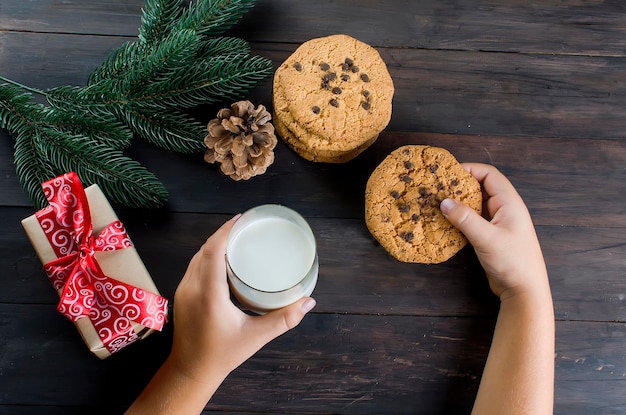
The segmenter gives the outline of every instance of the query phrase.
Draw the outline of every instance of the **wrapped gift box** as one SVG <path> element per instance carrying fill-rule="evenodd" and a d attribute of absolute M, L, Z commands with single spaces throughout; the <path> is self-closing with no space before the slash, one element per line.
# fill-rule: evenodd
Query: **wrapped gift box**
<path fill-rule="evenodd" d="M 100 268 L 103 277 L 113 279 L 97 286 L 101 289 L 110 289 L 113 295 L 113 319 L 108 311 L 107 299 L 108 295 L 97 295 L 92 299 L 75 299 L 76 303 L 68 304 L 68 296 L 77 295 L 76 290 L 72 292 L 58 281 L 51 277 L 46 265 L 58 259 L 58 247 L 54 248 L 50 241 L 55 238 L 50 231 L 46 234 L 46 220 L 41 218 L 52 214 L 53 208 L 50 206 L 23 220 L 22 224 L 36 252 L 58 293 L 61 299 L 58 309 L 72 320 L 91 351 L 102 360 L 129 344 L 150 335 L 155 329 L 160 331 L 167 318 L 167 300 L 161 297 L 151 277 L 138 254 L 124 230 L 128 243 L 121 249 L 99 251 L 97 248 L 93 254 L 96 264 L 93 268 Z M 97 238 L 106 226 L 116 222 L 123 228 L 110 204 L 96 184 L 83 190 L 88 205 L 86 215 L 91 217 L 92 235 Z M 89 305 L 100 305 L 102 309 L 96 311 L 88 310 L 89 316 L 72 316 L 60 308 L 83 307 L 85 301 Z M 131 309 L 136 305 L 129 306 L 118 301 L 124 294 L 129 302 L 149 296 L 150 301 L 140 304 L 144 313 L 137 317 L 137 313 Z M 127 320 L 132 330 L 127 326 L 127 332 L 117 332 L 120 322 L 102 322 L 102 320 L 114 320 L 117 310 L 123 310 L 119 313 L 129 316 Z M 88 270 L 85 281 L 101 281 L 92 275 L 92 270 Z M 77 180 L 81 189 L 72 192 L 82 192 L 82 185 L 76 176 L 69 174 L 69 180 Z M 78 263 L 84 253 L 80 252 L 74 256 Z M 62 307 L 64 291 L 66 296 L 65 305 Z"/>

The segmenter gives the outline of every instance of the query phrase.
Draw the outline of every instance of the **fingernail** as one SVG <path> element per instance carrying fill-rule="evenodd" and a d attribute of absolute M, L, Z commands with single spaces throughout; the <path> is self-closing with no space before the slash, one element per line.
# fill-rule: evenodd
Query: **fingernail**
<path fill-rule="evenodd" d="M 309 298 L 302 304 L 301 308 L 302 310 L 305 314 L 312 310 L 315 307 L 316 303 L 315 299 L 311 298 Z"/>
<path fill-rule="evenodd" d="M 231 221 L 235 221 L 243 214 L 239 213 L 237 214 L 229 220 Z"/>
<path fill-rule="evenodd" d="M 452 199 L 446 198 L 441 202 L 440 207 L 441 210 L 444 215 L 447 215 L 455 205 L 456 203 L 457 202 Z"/>

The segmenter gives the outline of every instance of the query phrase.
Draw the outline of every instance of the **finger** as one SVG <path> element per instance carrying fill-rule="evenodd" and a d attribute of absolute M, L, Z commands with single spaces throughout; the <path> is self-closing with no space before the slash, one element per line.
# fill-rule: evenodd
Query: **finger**
<path fill-rule="evenodd" d="M 203 245 L 194 255 L 190 261 L 184 274 L 177 288 L 176 293 L 183 292 L 190 290 L 194 291 L 204 289 L 208 279 L 204 276 L 211 271 L 206 265 L 206 262 L 225 262 L 222 255 L 222 260 L 214 261 L 204 257 L 206 252 L 210 258 L 214 254 L 213 252 L 216 243 L 215 239 L 224 238 L 219 234 L 225 229 L 226 236 L 233 225 L 229 223 L 234 221 L 241 215 L 237 215 L 220 227 Z M 221 273 L 217 275 L 224 275 L 225 271 L 220 271 L 219 269 L 214 272 Z M 219 246 L 219 240 L 216 245 Z"/>
<path fill-rule="evenodd" d="M 511 182 L 494 166 L 486 164 L 474 163 L 462 163 L 463 167 L 479 181 L 484 192 L 487 194 L 488 198 L 499 196 L 508 199 L 513 196 L 518 196 L 517 192 Z"/>
<path fill-rule="evenodd" d="M 199 279 L 199 283 L 209 288 L 213 285 L 222 290 L 228 290 L 228 286 L 226 276 L 226 267 L 225 254 L 228 235 L 232 227 L 239 216 L 239 214 L 225 223 L 209 237 L 199 252 L 199 272 L 193 273 L 192 278 Z"/>
<path fill-rule="evenodd" d="M 472 245 L 476 248 L 481 246 L 489 241 L 491 237 L 492 229 L 490 223 L 468 206 L 459 201 L 451 199 L 445 199 L 441 203 L 440 208 L 445 217 L 458 229 L 465 235 Z"/>
<path fill-rule="evenodd" d="M 297 326 L 302 320 L 307 313 L 315 307 L 316 301 L 310 297 L 305 297 L 290 305 L 261 316 L 255 317 L 251 317 L 249 321 L 251 326 L 249 330 L 251 338 L 256 338 L 263 343 L 258 345 L 259 349 L 263 345 Z"/>

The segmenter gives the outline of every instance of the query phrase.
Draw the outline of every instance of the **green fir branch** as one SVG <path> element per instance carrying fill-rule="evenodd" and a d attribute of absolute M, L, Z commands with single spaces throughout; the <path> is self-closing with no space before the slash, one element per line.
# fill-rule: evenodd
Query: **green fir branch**
<path fill-rule="evenodd" d="M 179 0 L 146 0 L 143 10 L 139 32 L 139 40 L 146 45 L 152 45 L 157 44 L 168 36 L 171 31 L 171 27 L 180 16 L 182 12 L 182 2 Z"/>
<path fill-rule="evenodd" d="M 205 37 L 212 37 L 220 35 L 238 22 L 243 15 L 254 5 L 255 0 L 241 0 L 237 1 L 229 0 L 198 0 L 188 7 L 180 18 L 174 30 L 179 30 L 190 29 Z"/>
<path fill-rule="evenodd" d="M 271 74 L 272 68 L 271 61 L 263 57 L 243 55 L 229 55 L 210 58 L 181 69 L 173 78 L 166 82 L 155 82 L 143 90 L 141 95 L 129 97 L 129 102 L 134 106 L 140 106 L 153 109 L 166 109 L 174 107 L 189 108 L 203 104 L 210 104 L 222 101 L 226 99 L 234 99 L 243 95 L 261 80 Z"/>
<path fill-rule="evenodd" d="M 14 136 L 15 141 L 14 150 L 14 161 L 16 168 L 16 173 L 22 187 L 35 207 L 39 210 L 48 204 L 42 188 L 42 183 L 55 177 L 62 173 L 57 171 L 47 160 L 41 158 L 34 146 L 36 139 L 37 131 L 33 128 L 27 133 L 23 132 Z"/>
<path fill-rule="evenodd" d="M 100 66 L 93 70 L 88 79 L 88 85 L 97 84 L 103 81 L 109 81 L 113 82 L 118 81 L 124 78 L 132 67 L 135 61 L 142 59 L 146 52 L 146 45 L 137 41 L 126 41 L 109 55 Z"/>
<path fill-rule="evenodd" d="M 94 141 L 82 135 L 71 135 L 51 128 L 43 127 L 35 138 L 34 145 L 38 154 L 45 159 L 57 170 L 63 172 L 75 171 L 85 186 L 97 183 L 110 200 L 130 207 L 153 208 L 160 207 L 167 199 L 167 191 L 155 176 L 137 162 L 126 156 L 120 151 Z"/>
<path fill-rule="evenodd" d="M 23 132 L 27 132 L 30 127 L 30 120 L 36 119 L 36 116 L 43 110 L 43 105 L 34 102 L 32 93 L 26 91 L 20 87 L 9 84 L 0 84 L 0 128 L 6 128 L 13 137 Z"/>
<path fill-rule="evenodd" d="M 48 126 L 72 135 L 82 134 L 95 142 L 100 143 L 113 149 L 120 150 L 130 146 L 133 135 L 132 130 L 128 128 L 125 124 L 113 118 L 99 118 L 94 116 L 90 117 L 87 113 L 74 107 L 63 110 L 51 108 L 45 108 L 43 122 Z"/>
<path fill-rule="evenodd" d="M 51 106 L 59 110 L 68 111 L 78 108 L 87 112 L 91 115 L 104 119 L 109 118 L 113 121 L 116 117 L 112 115 L 111 107 L 124 104 L 120 99 L 120 93 L 119 88 L 106 91 L 102 90 L 98 87 L 61 86 L 46 90 L 45 95 L 46 99 Z"/>
<path fill-rule="evenodd" d="M 250 54 L 250 48 L 248 42 L 242 39 L 233 37 L 216 37 L 214 38 L 205 39 L 201 44 L 196 56 L 196 60 L 201 61 L 214 57 L 232 54 Z"/>
<path fill-rule="evenodd" d="M 4 84 L 0 86 L 0 128 L 5 128 L 14 139 L 14 161 L 17 177 L 32 203 L 40 209 L 47 203 L 41 187 L 41 183 L 56 176 L 56 172 L 50 164 L 39 156 L 33 145 L 38 130 L 38 121 L 43 114 L 44 106 L 34 102 L 32 94 L 15 85 Z"/>
<path fill-rule="evenodd" d="M 120 85 L 122 94 L 126 94 L 131 95 L 135 92 L 141 90 L 153 82 L 167 82 L 181 68 L 192 64 L 200 45 L 196 32 L 189 30 L 182 31 L 173 33 L 152 49 L 150 54 L 146 55 L 141 60 L 137 59 L 129 69 L 123 83 Z M 106 90 L 110 87 L 109 82 L 101 81 L 100 89 Z"/>
<path fill-rule="evenodd" d="M 68 171 L 75 171 L 86 185 L 97 183 L 111 201 L 135 207 L 159 207 L 166 201 L 167 192 L 155 176 L 135 161 L 124 155 L 121 150 L 130 144 L 133 133 L 161 148 L 184 153 L 203 152 L 206 127 L 181 111 L 195 106 L 239 98 L 272 73 L 272 63 L 267 59 L 251 55 L 247 41 L 232 37 L 217 37 L 239 20 L 253 4 L 254 0 L 199 0 L 184 8 L 181 0 L 146 0 L 137 39 L 123 44 L 107 57 L 90 75 L 86 86 L 62 86 L 43 91 L 0 77 L 6 84 L 0 84 L 0 128 L 6 128 L 15 141 L 14 155 L 17 174 L 22 185 L 35 205 L 39 208 L 46 203 L 41 187 L 42 182 Z M 49 107 L 34 102 L 33 94 L 45 95 Z"/>
<path fill-rule="evenodd" d="M 40 208 L 47 204 L 41 188 L 41 183 L 65 172 L 75 171 L 85 184 L 98 183 L 111 200 L 133 207 L 146 207 L 151 208 L 161 206 L 167 198 L 167 192 L 160 182 L 154 176 L 138 163 L 123 155 L 121 151 L 114 149 L 102 142 L 102 134 L 110 132 L 105 126 L 86 118 L 80 119 L 70 112 L 62 112 L 48 108 L 34 102 L 30 93 L 21 91 L 18 87 L 7 85 L 0 85 L 0 126 L 7 129 L 15 140 L 14 157 L 18 178 L 34 205 Z"/>
<path fill-rule="evenodd" d="M 148 111 L 144 109 L 134 109 L 131 107 L 126 107 L 126 119 L 136 133 L 158 147 L 182 153 L 197 153 L 206 150 L 203 140 L 207 133 L 206 126 L 189 117 L 184 114 L 174 111 L 165 112 L 161 111 Z"/>

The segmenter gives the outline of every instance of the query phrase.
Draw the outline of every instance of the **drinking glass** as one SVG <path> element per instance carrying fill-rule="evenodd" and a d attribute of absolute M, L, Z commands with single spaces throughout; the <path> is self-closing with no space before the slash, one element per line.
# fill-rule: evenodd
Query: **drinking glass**
<path fill-rule="evenodd" d="M 305 219 L 295 211 L 282 205 L 267 204 L 255 207 L 245 212 L 234 224 L 227 238 L 226 256 L 227 274 L 231 291 L 242 307 L 258 314 L 262 314 L 288 305 L 305 296 L 310 296 L 317 282 L 319 265 L 314 234 Z"/>

